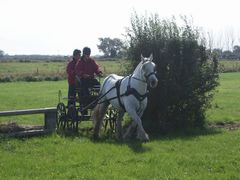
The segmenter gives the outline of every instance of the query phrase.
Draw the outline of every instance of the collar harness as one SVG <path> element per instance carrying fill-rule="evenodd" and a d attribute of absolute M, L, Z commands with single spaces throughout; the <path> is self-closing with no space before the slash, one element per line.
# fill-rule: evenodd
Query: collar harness
<path fill-rule="evenodd" d="M 122 80 L 128 76 L 121 78 L 123 79 L 119 79 L 112 88 L 111 88 L 105 93 L 101 95 L 93 102 L 89 105 L 96 104 L 96 103 L 99 104 L 106 102 L 108 102 L 114 99 L 118 99 L 119 104 L 121 108 L 125 111 L 126 111 L 124 106 L 120 98 L 124 96 L 127 96 L 132 95 L 140 102 L 142 102 L 147 96 L 149 92 L 148 89 L 145 94 L 140 94 L 136 89 L 131 87 L 130 84 L 131 78 L 132 78 L 139 81 L 147 84 L 147 81 L 146 81 L 151 75 L 155 75 L 156 73 L 157 72 L 152 72 L 147 75 L 145 75 L 146 80 L 145 81 L 143 80 L 132 76 L 132 75 L 133 74 L 129 75 L 128 86 L 127 84 L 127 89 L 124 94 L 120 94 L 120 88 Z M 114 90 L 112 89 L 116 88 L 117 94 L 117 96 L 111 98 L 103 101 L 100 101 L 102 98 L 112 90 Z M 85 110 L 88 106 L 85 108 L 84 108 Z"/>
<path fill-rule="evenodd" d="M 142 102 L 147 96 L 149 92 L 148 89 L 145 94 L 140 94 L 136 89 L 131 87 L 130 85 L 131 79 L 132 78 L 139 81 L 148 84 L 146 83 L 148 82 L 143 80 L 132 76 L 132 73 L 129 77 L 127 88 L 128 89 L 124 92 L 126 93 L 120 94 L 120 89 L 121 83 L 122 81 L 125 77 L 117 81 L 115 85 L 117 93 L 117 97 L 119 104 L 124 111 L 126 111 L 124 106 L 123 103 L 122 103 L 120 98 L 123 96 L 127 96 L 132 95 L 140 102 Z M 155 76 L 156 72 L 152 72 L 147 75 L 145 75 L 146 80 L 152 75 L 154 74 Z"/>

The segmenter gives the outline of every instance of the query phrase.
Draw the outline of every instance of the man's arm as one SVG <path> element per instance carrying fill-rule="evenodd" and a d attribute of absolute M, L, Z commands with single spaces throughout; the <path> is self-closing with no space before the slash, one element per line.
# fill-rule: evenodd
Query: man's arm
<path fill-rule="evenodd" d="M 97 75 L 102 76 L 102 72 L 99 66 L 95 61 L 94 59 L 93 61 L 94 71 Z"/>

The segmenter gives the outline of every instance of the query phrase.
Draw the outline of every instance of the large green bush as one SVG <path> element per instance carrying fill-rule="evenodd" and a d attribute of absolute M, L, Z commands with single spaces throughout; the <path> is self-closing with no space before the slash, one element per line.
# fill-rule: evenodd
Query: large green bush
<path fill-rule="evenodd" d="M 211 58 L 206 49 L 204 38 L 200 38 L 200 32 L 190 23 L 189 23 L 187 18 L 181 18 L 183 25 L 179 26 L 177 23 L 175 18 L 168 20 L 160 20 L 157 14 L 150 17 L 139 16 L 135 14 L 131 20 L 131 26 L 128 30 L 127 36 L 129 41 L 129 57 L 132 61 L 133 67 L 139 63 L 141 54 L 148 56 L 153 52 L 154 61 L 157 65 L 157 74 L 159 81 L 158 87 L 152 90 L 149 96 L 149 100 L 148 107 L 143 116 L 143 121 L 145 128 L 149 131 L 165 132 L 166 131 L 180 129 L 195 127 L 203 127 L 205 123 L 205 111 L 209 106 L 214 93 L 213 91 L 218 84 L 218 62 L 216 58 Z"/>

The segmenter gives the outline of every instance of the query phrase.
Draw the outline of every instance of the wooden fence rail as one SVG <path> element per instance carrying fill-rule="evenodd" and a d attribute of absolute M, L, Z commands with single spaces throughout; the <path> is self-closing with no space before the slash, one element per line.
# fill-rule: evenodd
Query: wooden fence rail
<path fill-rule="evenodd" d="M 0 117 L 3 116 L 12 116 L 21 115 L 38 114 L 44 114 L 44 129 L 51 131 L 54 131 L 56 128 L 56 108 L 54 107 L 50 107 L 48 108 L 29 109 L 19 110 L 4 111 L 0 111 Z"/>

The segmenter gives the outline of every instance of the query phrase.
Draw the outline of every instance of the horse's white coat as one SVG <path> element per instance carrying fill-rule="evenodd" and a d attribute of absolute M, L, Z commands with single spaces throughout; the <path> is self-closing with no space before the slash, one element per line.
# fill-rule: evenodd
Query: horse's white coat
<path fill-rule="evenodd" d="M 115 74 L 112 74 L 105 78 L 100 91 L 100 95 L 104 94 L 108 92 L 104 97 L 100 99 L 99 104 L 95 107 L 93 117 L 94 122 L 95 120 L 94 134 L 95 138 L 99 136 L 99 132 L 102 120 L 109 104 L 106 100 L 110 99 L 117 96 L 117 91 L 115 87 L 110 92 L 109 90 L 115 86 L 116 82 L 120 79 L 124 78 L 121 83 L 120 90 L 120 94 L 124 94 L 126 92 L 130 77 L 130 87 L 137 89 L 138 93 L 142 95 L 146 94 L 148 84 L 152 88 L 156 87 L 158 82 L 155 72 L 155 65 L 152 61 L 153 58 L 152 55 L 148 58 L 141 57 L 141 61 L 135 69 L 132 76 L 123 77 Z M 132 128 L 137 126 L 137 138 L 144 141 L 149 140 L 149 138 L 142 125 L 141 117 L 147 105 L 147 98 L 141 101 L 139 101 L 133 94 L 126 96 L 122 96 L 120 99 L 125 108 L 125 109 L 133 120 L 132 123 L 123 137 L 127 138 Z M 117 138 L 122 138 L 121 120 L 124 114 L 124 111 L 120 105 L 118 99 L 117 98 L 110 100 L 110 104 L 118 110 L 119 114 L 117 120 L 117 124 L 116 128 L 117 132 Z"/>

